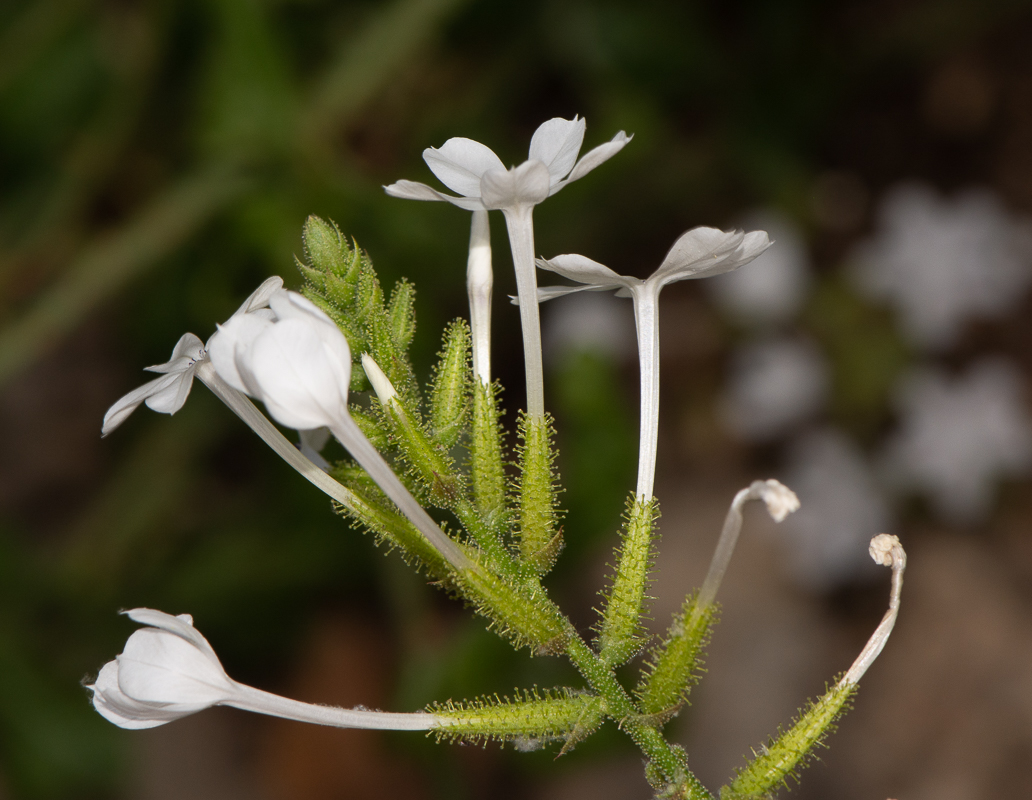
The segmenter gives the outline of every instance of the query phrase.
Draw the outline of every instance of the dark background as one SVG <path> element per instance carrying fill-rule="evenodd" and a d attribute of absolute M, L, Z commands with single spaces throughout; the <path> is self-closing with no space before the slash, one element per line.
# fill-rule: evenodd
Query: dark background
<path fill-rule="evenodd" d="M 251 0 L 160 1 L 8 0 L 0 9 L 0 798 L 647 797 L 637 751 L 610 725 L 570 756 L 437 744 L 413 735 L 323 730 L 218 709 L 148 732 L 122 732 L 96 716 L 80 683 L 119 651 L 132 626 L 114 612 L 139 605 L 192 614 L 234 678 L 309 701 L 415 711 L 431 701 L 579 681 L 556 660 L 519 655 L 333 514 L 326 499 L 288 469 L 200 386 L 174 419 L 143 410 L 103 442 L 99 424 L 108 405 L 147 378 L 141 367 L 165 361 L 183 331 L 206 337 L 267 274 L 299 287 L 300 228 L 309 213 L 334 219 L 370 253 L 386 286 L 405 275 L 418 286 L 416 368 L 426 377 L 445 321 L 465 313 L 464 268 L 469 216 L 449 206 L 391 200 L 379 187 L 400 178 L 433 182 L 419 154 L 453 135 L 490 144 L 507 164 L 522 162 L 533 129 L 549 116 L 586 116 L 588 148 L 624 129 L 636 137 L 622 153 L 536 211 L 538 251 L 585 253 L 627 273 L 646 276 L 679 232 L 701 223 L 731 228 L 753 209 L 776 209 L 796 224 L 811 257 L 817 287 L 840 287 L 862 326 L 821 325 L 819 312 L 791 323 L 821 344 L 837 377 L 822 417 L 870 453 L 895 424 L 890 387 L 906 365 L 929 360 L 955 371 L 990 353 L 1029 373 L 1030 303 L 965 327 L 956 343 L 928 357 L 906 343 L 890 310 L 842 284 L 852 248 L 875 230 L 878 199 L 902 180 L 922 180 L 947 196 L 973 186 L 989 188 L 1014 215 L 1032 212 L 1032 5 L 998 0 L 694 3 Z M 999 485 L 991 514 L 963 523 L 908 495 L 895 502 L 894 525 L 911 555 L 900 626 L 820 762 L 805 772 L 793 797 L 973 799 L 1025 796 L 1032 753 L 1032 499 L 1019 474 Z M 850 662 L 884 611 L 888 577 L 872 570 L 817 586 L 800 584 L 783 562 L 784 543 L 755 512 L 721 594 L 725 612 L 696 704 L 674 725 L 702 779 L 715 790 L 746 754 Z M 700 286 L 681 284 L 664 292 L 664 383 L 658 495 L 664 511 L 653 627 L 659 630 L 703 572 L 727 503 L 739 487 L 782 468 L 787 438 L 754 445 L 729 433 L 718 412 L 729 362 L 749 327 L 724 317 Z M 635 465 L 637 370 L 633 352 L 571 348 L 548 360 L 548 403 L 559 425 L 568 545 L 549 584 L 578 624 L 587 627 Z M 495 221 L 496 365 L 512 412 L 522 403 L 517 314 L 502 299 L 514 289 L 500 217 Z M 867 401 L 850 403 L 852 368 L 863 369 Z"/>

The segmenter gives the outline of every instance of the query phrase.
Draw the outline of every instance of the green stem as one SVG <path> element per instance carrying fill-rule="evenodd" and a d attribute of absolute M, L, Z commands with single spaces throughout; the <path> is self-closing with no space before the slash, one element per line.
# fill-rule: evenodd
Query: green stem
<path fill-rule="evenodd" d="M 604 698 L 610 715 L 619 721 L 620 727 L 625 730 L 648 758 L 652 765 L 662 774 L 668 785 L 664 794 L 689 800 L 713 800 L 713 797 L 688 769 L 681 753 L 667 742 L 659 730 L 640 721 L 641 713 L 621 684 L 617 680 L 613 671 L 579 636 L 571 636 L 567 644 L 567 655 L 595 691 Z"/>

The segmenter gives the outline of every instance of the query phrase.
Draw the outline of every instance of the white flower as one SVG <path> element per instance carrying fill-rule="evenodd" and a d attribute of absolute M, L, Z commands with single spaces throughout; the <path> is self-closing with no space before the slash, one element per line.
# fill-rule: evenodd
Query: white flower
<path fill-rule="evenodd" d="M 537 292 L 537 299 L 543 301 L 579 291 L 616 290 L 617 296 L 633 298 L 638 338 L 641 381 L 641 429 L 637 494 L 644 499 L 652 496 L 658 433 L 659 369 L 658 297 L 663 287 L 672 282 L 705 277 L 730 271 L 751 261 L 771 245 L 765 232 L 726 232 L 706 227 L 697 227 L 680 236 L 652 276 L 644 280 L 618 274 L 604 265 L 580 255 L 568 254 L 536 261 L 539 267 L 555 272 L 583 285 L 544 287 Z M 521 308 L 525 305 L 520 295 Z"/>
<path fill-rule="evenodd" d="M 163 374 L 163 377 L 151 381 L 124 396 L 111 406 L 105 415 L 102 426 L 102 435 L 106 436 L 118 427 L 143 403 L 152 409 L 161 413 L 173 414 L 182 408 L 188 397 L 199 365 L 207 360 L 207 350 L 217 333 L 204 345 L 198 337 L 190 332 L 182 336 L 175 347 L 170 360 L 164 364 L 147 367 L 147 371 Z M 270 314 L 266 308 L 269 298 L 274 291 L 282 288 L 283 282 L 280 277 L 272 277 L 263 282 L 247 299 L 234 314 L 232 319 L 254 314 L 260 317 Z"/>
<path fill-rule="evenodd" d="M 828 386 L 828 369 L 822 354 L 811 342 L 785 338 L 746 344 L 734 353 L 727 395 L 724 401 L 724 417 L 731 431 L 746 440 L 763 441 L 772 439 L 783 434 L 818 411 L 824 403 Z"/>
<path fill-rule="evenodd" d="M 280 289 L 268 299 L 273 319 L 264 316 L 248 315 L 235 316 L 221 326 L 210 347 L 211 360 L 218 374 L 233 388 L 260 399 L 274 418 L 286 426 L 303 430 L 334 426 L 346 414 L 351 371 L 351 352 L 344 335 L 327 315 L 301 295 Z"/>
<path fill-rule="evenodd" d="M 786 522 L 785 529 L 790 547 L 789 564 L 794 577 L 805 586 L 821 590 L 833 587 L 853 578 L 867 565 L 861 555 L 873 534 L 890 526 L 891 512 L 864 456 L 852 441 L 837 430 L 827 429 L 811 432 L 797 440 L 790 449 L 786 473 L 802 502 L 802 509 Z"/>
<path fill-rule="evenodd" d="M 126 612 L 130 618 L 147 626 L 134 632 L 129 638 L 122 653 L 102 668 L 94 684 L 90 685 L 95 709 L 112 723 L 127 729 L 152 728 L 217 705 L 229 705 L 246 710 L 305 722 L 342 727 L 406 730 L 423 730 L 439 727 L 443 721 L 431 714 L 395 714 L 312 705 L 277 696 L 239 683 L 229 678 L 207 640 L 195 629 L 190 615 L 173 616 L 156 610 L 140 608 Z"/>
<path fill-rule="evenodd" d="M 932 188 L 919 184 L 904 184 L 890 191 L 881 204 L 877 234 L 856 250 L 854 277 L 860 287 L 874 297 L 885 298 L 895 305 L 902 319 L 903 330 L 913 342 L 923 347 L 940 348 L 952 344 L 964 322 L 973 317 L 989 317 L 1005 313 L 1015 306 L 1032 281 L 1032 220 L 1009 213 L 993 193 L 971 190 L 951 200 L 940 198 Z"/>
<path fill-rule="evenodd" d="M 1023 474 L 1032 466 L 1032 428 L 1022 394 L 1020 379 L 1012 365 L 998 360 L 984 360 L 971 367 L 965 375 L 951 378 L 936 370 L 924 369 L 905 376 L 899 387 L 897 402 L 902 417 L 899 430 L 889 444 L 885 455 L 888 474 L 900 488 L 912 488 L 929 495 L 934 506 L 944 517 L 969 523 L 984 518 L 991 508 L 995 481 L 1002 477 Z"/>
<path fill-rule="evenodd" d="M 221 379 L 232 388 L 262 401 L 270 415 L 282 424 L 302 431 L 325 427 L 334 435 L 377 484 L 450 564 L 459 569 L 466 569 L 470 563 L 462 551 L 440 528 L 411 495 L 351 417 L 347 406 L 352 363 L 350 347 L 344 335 L 332 320 L 315 305 L 299 294 L 279 289 L 268 298 L 272 318 L 250 314 L 234 317 L 221 327 L 210 348 L 211 363 Z"/>
<path fill-rule="evenodd" d="M 805 239 L 797 224 L 789 217 L 779 211 L 763 210 L 746 216 L 744 227 L 765 230 L 777 245 L 758 256 L 751 264 L 708 282 L 707 287 L 718 303 L 732 315 L 745 321 L 769 324 L 786 322 L 797 314 L 807 295 L 811 281 L 809 256 Z"/>
<path fill-rule="evenodd" d="M 461 196 L 448 195 L 421 183 L 403 180 L 385 187 L 388 194 L 397 197 L 420 200 L 446 201 L 468 210 L 499 209 L 522 204 L 538 204 L 571 182 L 582 177 L 621 150 L 631 138 L 621 131 L 609 142 L 594 148 L 578 160 L 586 128 L 586 121 L 575 116 L 573 120 L 554 118 L 540 125 L 532 137 L 527 161 L 508 171 L 493 150 L 480 143 L 466 138 L 451 138 L 440 148 L 427 148 L 423 154 L 424 160 L 440 181 Z"/>
<path fill-rule="evenodd" d="M 461 196 L 444 194 L 424 184 L 403 180 L 384 188 L 392 196 L 421 200 L 443 200 L 475 212 L 492 209 L 501 210 L 505 217 L 511 247 L 518 294 L 521 298 L 535 298 L 537 291 L 534 257 L 533 208 L 569 183 L 580 178 L 621 150 L 630 139 L 622 130 L 609 142 L 593 149 L 578 160 L 585 130 L 585 121 L 576 117 L 572 120 L 554 118 L 540 125 L 532 137 L 527 162 L 508 170 L 495 153 L 484 145 L 465 138 L 450 138 L 440 149 L 426 148 L 423 158 L 439 180 Z M 535 302 L 521 304 L 521 313 L 527 392 L 527 412 L 532 419 L 541 420 L 544 414 L 544 396 L 539 311 Z M 485 339 L 482 333 L 475 339 L 480 350 Z"/>

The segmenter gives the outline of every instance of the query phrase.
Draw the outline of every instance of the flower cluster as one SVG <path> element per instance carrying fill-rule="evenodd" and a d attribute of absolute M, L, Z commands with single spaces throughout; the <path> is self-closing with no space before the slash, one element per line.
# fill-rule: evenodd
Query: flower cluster
<path fill-rule="evenodd" d="M 463 599 L 517 647 L 570 659 L 585 685 L 528 691 L 514 698 L 443 702 L 411 715 L 311 706 L 232 681 L 190 617 L 137 608 L 127 615 L 146 626 L 131 635 L 122 654 L 104 666 L 91 688 L 97 712 L 123 728 L 153 727 L 218 704 L 323 725 L 433 731 L 442 739 L 561 740 L 565 752 L 609 719 L 629 734 L 648 760 L 647 776 L 661 796 L 713 800 L 689 768 L 684 752 L 663 736 L 662 725 L 682 708 L 699 668 L 702 648 L 716 618 L 716 596 L 742 527 L 744 504 L 761 499 L 778 523 L 800 507 L 795 494 L 776 480 L 757 481 L 734 497 L 707 578 L 697 594 L 688 596 L 662 641 L 651 643 L 635 688 L 626 688 L 615 670 L 648 645 L 643 626 L 658 503 L 653 493 L 659 414 L 659 295 L 666 284 L 729 272 L 755 259 L 772 244 L 766 233 L 693 228 L 679 237 L 648 279 L 626 277 L 580 254 L 534 259 L 532 208 L 618 153 L 631 139 L 622 132 L 578 159 L 586 124 L 576 118 L 548 120 L 533 135 L 527 162 L 508 170 L 491 150 L 469 139 L 453 139 L 423 154 L 429 167 L 457 196 L 404 180 L 385 188 L 393 196 L 422 200 L 443 200 L 473 212 L 467 268 L 470 320 L 449 325 L 429 390 L 421 393 L 407 354 L 415 328 L 412 287 L 400 282 L 386 298 L 367 255 L 350 245 L 335 227 L 313 216 L 305 226 L 304 292 L 287 291 L 278 277 L 267 280 L 205 343 L 190 333 L 182 338 L 158 378 L 117 401 L 104 420 L 105 435 L 122 423 L 141 403 L 170 414 L 182 407 L 196 376 L 284 459 L 339 504 L 339 510 Z M 632 299 L 641 368 L 641 435 L 637 487 L 629 494 L 627 516 L 593 642 L 588 642 L 550 598 L 542 581 L 563 548 L 553 432 L 544 404 L 538 304 L 566 293 L 609 290 Z M 897 540 L 883 535 L 872 542 L 872 557 L 894 570 L 890 611 L 858 661 L 824 697 L 748 764 L 719 796 L 763 798 L 799 764 L 845 709 L 859 679 L 882 647 L 895 620 L 905 558 Z M 490 361 L 492 268 L 488 211 L 503 211 L 513 255 L 524 338 L 528 398 L 516 432 L 516 477 L 511 478 Z M 331 434 L 351 458 L 331 465 L 318 454 Z M 574 281 L 576 285 L 537 287 L 537 268 Z M 300 451 L 281 434 L 272 421 L 301 432 Z M 458 525 L 444 529 L 429 510 L 449 515 Z M 362 404 L 352 403 L 352 395 L 372 389 Z"/>

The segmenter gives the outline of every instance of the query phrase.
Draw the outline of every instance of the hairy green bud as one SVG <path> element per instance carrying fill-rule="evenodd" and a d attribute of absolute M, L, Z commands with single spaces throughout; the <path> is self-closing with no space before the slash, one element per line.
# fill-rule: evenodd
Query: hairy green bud
<path fill-rule="evenodd" d="M 562 546 L 562 537 L 558 522 L 556 476 L 554 468 L 555 452 L 552 442 L 554 434 L 550 417 L 536 418 L 524 415 L 519 422 L 519 464 L 520 468 L 519 491 L 519 552 L 523 561 L 541 574 L 546 573 L 554 563 Z"/>
<path fill-rule="evenodd" d="M 470 383 L 470 339 L 468 326 L 461 319 L 450 324 L 446 331 L 444 344 L 435 371 L 431 394 L 431 428 L 434 438 L 446 448 L 455 444 L 464 430 L 468 415 L 469 401 L 468 391 Z"/>
<path fill-rule="evenodd" d="M 787 785 L 788 777 L 795 776 L 796 770 L 804 766 L 813 749 L 822 743 L 826 736 L 834 730 L 835 721 L 846 711 L 858 687 L 854 683 L 840 681 L 815 702 L 811 701 L 794 724 L 764 746 L 751 762 L 738 772 L 733 782 L 720 790 L 720 800 L 766 800 L 778 789 Z"/>
<path fill-rule="evenodd" d="M 506 495 L 506 479 L 503 460 L 502 431 L 499 420 L 500 414 L 497 401 L 498 385 L 486 385 L 475 379 L 470 444 L 470 473 L 476 507 L 485 524 L 497 537 L 506 529 L 509 517 Z"/>
<path fill-rule="evenodd" d="M 637 652 L 641 643 L 639 634 L 642 624 L 644 600 L 649 571 L 653 563 L 654 553 L 652 533 L 658 513 L 657 502 L 653 499 L 644 501 L 633 495 L 629 502 L 617 569 L 607 600 L 598 638 L 599 653 L 608 664 L 617 665 L 623 663 Z"/>
<path fill-rule="evenodd" d="M 580 693 L 567 689 L 545 691 L 542 696 L 535 688 L 513 698 L 501 698 L 496 695 L 457 703 L 450 701 L 428 707 L 427 711 L 445 720 L 444 726 L 433 731 L 439 739 L 455 740 L 474 743 L 491 740 L 515 742 L 518 749 L 532 749 L 548 741 L 559 740 L 564 741 L 563 752 L 567 751 L 599 727 L 605 718 L 604 699 L 592 694 Z"/>
<path fill-rule="evenodd" d="M 716 605 L 698 606 L 693 595 L 685 601 L 680 613 L 676 614 L 664 641 L 650 653 L 648 667 L 636 691 L 644 715 L 655 716 L 660 723 L 676 713 L 686 700 L 692 686 L 698 679 L 703 651 L 715 621 Z"/>

